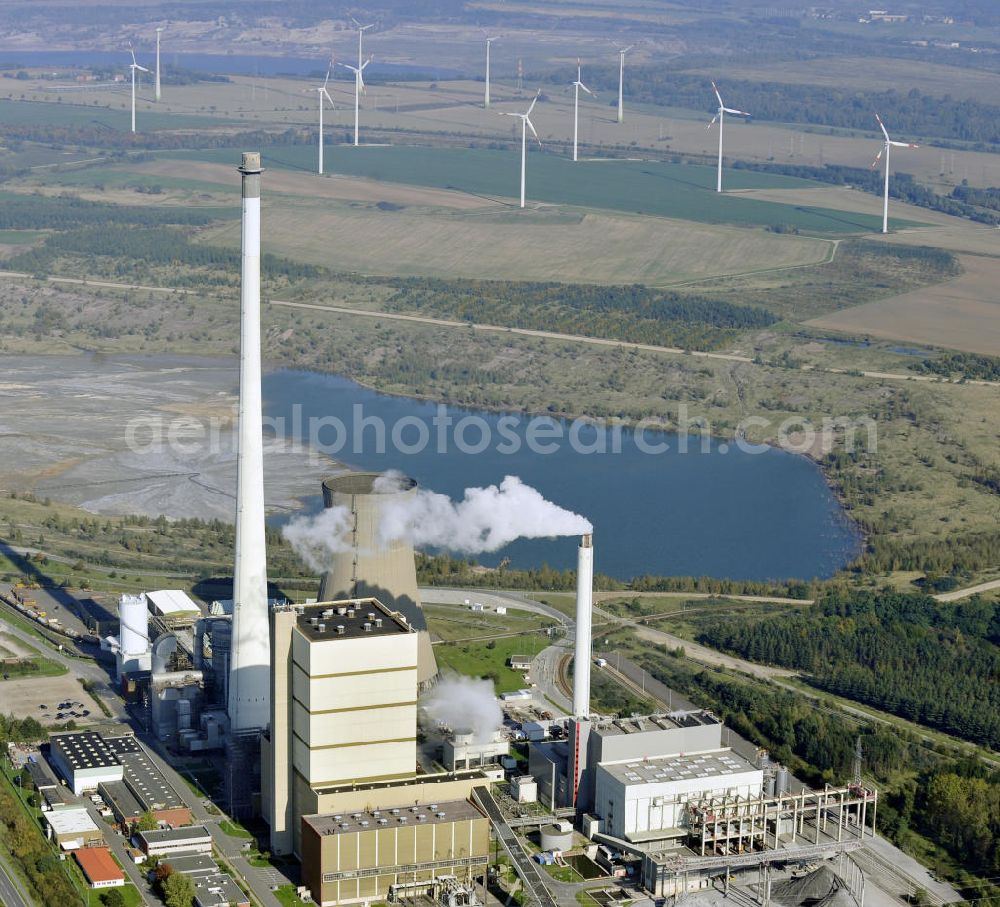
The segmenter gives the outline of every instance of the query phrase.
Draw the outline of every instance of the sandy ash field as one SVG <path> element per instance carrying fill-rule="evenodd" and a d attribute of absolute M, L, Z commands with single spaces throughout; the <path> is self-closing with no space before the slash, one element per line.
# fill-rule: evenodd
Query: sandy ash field
<path fill-rule="evenodd" d="M 964 255 L 959 257 L 964 272 L 959 277 L 941 284 L 873 303 L 846 309 L 806 322 L 810 326 L 852 334 L 863 334 L 996 356 L 1000 355 L 1000 298 L 996 295 L 1000 282 L 1000 259 Z"/>
<path fill-rule="evenodd" d="M 36 492 L 99 514 L 162 513 L 170 517 L 232 518 L 235 482 L 235 441 L 231 430 L 239 363 L 166 356 L 63 356 L 31 357 L 7 355 L 0 370 L 0 396 L 4 413 L 0 447 L 0 484 L 8 488 L 31 488 Z M 298 498 L 314 493 L 333 463 L 274 443 L 267 443 L 267 503 L 272 510 L 298 509 Z M 203 442 L 186 427 L 193 422 L 204 427 Z M 218 425 L 218 446 L 211 442 L 213 424 Z M 27 461 L 22 454 L 27 443 L 34 455 Z M 170 443 L 171 425 L 180 444 Z"/>

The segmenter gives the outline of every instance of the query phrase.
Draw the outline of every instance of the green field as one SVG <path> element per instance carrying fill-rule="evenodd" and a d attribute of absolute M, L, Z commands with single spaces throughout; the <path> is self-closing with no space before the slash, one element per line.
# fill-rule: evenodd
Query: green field
<path fill-rule="evenodd" d="M 130 130 L 130 93 L 126 86 L 118 93 L 109 93 L 106 99 L 95 105 L 86 105 L 60 101 L 46 102 L 0 99 L 0 119 L 6 126 L 57 126 L 65 128 L 94 128 L 124 132 Z M 143 132 L 165 129 L 183 129 L 225 125 L 231 121 L 215 117 L 151 112 L 142 109 L 144 101 L 137 97 L 137 125 Z"/>
<path fill-rule="evenodd" d="M 785 226 L 823 234 L 854 233 L 879 230 L 882 221 L 875 216 L 815 207 L 788 205 L 741 197 L 738 192 L 715 193 L 715 168 L 697 165 L 621 160 L 575 163 L 557 155 L 535 152 L 528 154 L 528 201 L 596 208 L 717 224 Z M 518 191 L 519 155 L 514 152 L 396 145 L 360 148 L 330 148 L 327 159 L 331 172 L 386 181 L 455 190 L 492 199 L 511 199 Z M 725 174 L 729 190 L 818 188 L 821 184 L 796 178 L 736 169 Z M 265 147 L 262 152 L 265 167 L 313 172 L 316 149 L 311 145 Z M 231 149 L 168 153 L 168 157 L 231 164 L 237 157 Z M 911 225 L 910 221 L 892 220 L 893 229 Z"/>

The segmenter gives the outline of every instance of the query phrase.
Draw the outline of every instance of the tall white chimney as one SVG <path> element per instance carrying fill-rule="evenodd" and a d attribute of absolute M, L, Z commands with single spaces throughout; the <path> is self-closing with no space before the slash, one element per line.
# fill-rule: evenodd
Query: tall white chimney
<path fill-rule="evenodd" d="M 573 715 L 577 718 L 589 719 L 592 636 L 593 568 L 593 546 L 591 533 L 582 536 L 578 550 L 574 674 L 573 705 Z"/>
<path fill-rule="evenodd" d="M 237 733 L 265 729 L 269 723 L 270 656 L 266 564 L 262 428 L 260 311 L 260 153 L 249 152 L 242 155 L 242 236 L 240 384 L 237 471 L 237 495 L 231 655 L 228 694 L 228 709 L 231 729 Z"/>

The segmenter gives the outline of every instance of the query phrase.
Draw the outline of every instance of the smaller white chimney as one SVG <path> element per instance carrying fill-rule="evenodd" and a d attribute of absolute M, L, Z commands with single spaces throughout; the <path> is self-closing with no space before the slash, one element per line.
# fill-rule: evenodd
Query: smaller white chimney
<path fill-rule="evenodd" d="M 592 640 L 593 566 L 593 545 L 591 533 L 582 536 L 578 551 L 574 673 L 573 713 L 576 718 L 589 719 Z"/>

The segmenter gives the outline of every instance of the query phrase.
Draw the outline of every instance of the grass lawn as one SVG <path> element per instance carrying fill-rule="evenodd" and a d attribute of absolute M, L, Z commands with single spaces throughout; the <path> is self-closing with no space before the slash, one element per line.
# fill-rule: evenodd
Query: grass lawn
<path fill-rule="evenodd" d="M 224 833 L 232 837 L 244 839 L 252 839 L 253 835 L 239 823 L 234 820 L 227 819 L 220 822 L 219 827 Z"/>
<path fill-rule="evenodd" d="M 142 896 L 138 889 L 132 884 L 127 884 L 116 889 L 91 890 L 89 893 L 89 903 L 90 907 L 104 907 L 105 902 L 102 899 L 102 895 L 106 895 L 111 890 L 116 890 L 121 893 L 124 899 L 126 907 L 139 907 L 143 902 Z"/>
<path fill-rule="evenodd" d="M 873 232 L 881 228 L 880 217 L 814 207 L 787 205 L 742 197 L 736 192 L 719 194 L 714 191 L 715 169 L 707 166 L 640 161 L 614 161 L 577 164 L 555 155 L 535 152 L 528 163 L 528 197 L 530 201 L 606 209 L 709 223 L 754 226 L 784 225 L 822 234 Z M 331 163 L 331 172 L 443 189 L 452 189 L 480 196 L 511 198 L 516 192 L 519 157 L 515 152 L 399 145 L 367 148 L 357 152 L 338 153 Z M 816 188 L 823 184 L 801 179 L 750 171 L 731 171 L 728 176 L 730 190 L 758 188 Z M 266 146 L 262 152 L 265 166 L 309 172 L 314 168 L 315 149 L 305 146 Z M 231 164 L 234 153 L 229 149 L 170 152 L 169 157 Z M 890 225 L 895 229 L 911 223 L 896 220 Z"/>
<path fill-rule="evenodd" d="M 524 675 L 509 668 L 506 664 L 512 655 L 519 654 L 535 655 L 549 644 L 549 637 L 539 634 L 533 634 L 528 636 L 460 643 L 444 643 L 433 646 L 439 668 L 472 677 L 489 677 L 493 679 L 497 694 L 526 687 Z"/>
<path fill-rule="evenodd" d="M 285 885 L 280 887 L 272 893 L 280 903 L 286 907 L 306 907 L 306 902 L 302 901 L 297 895 L 295 886 L 291 885 Z"/>

